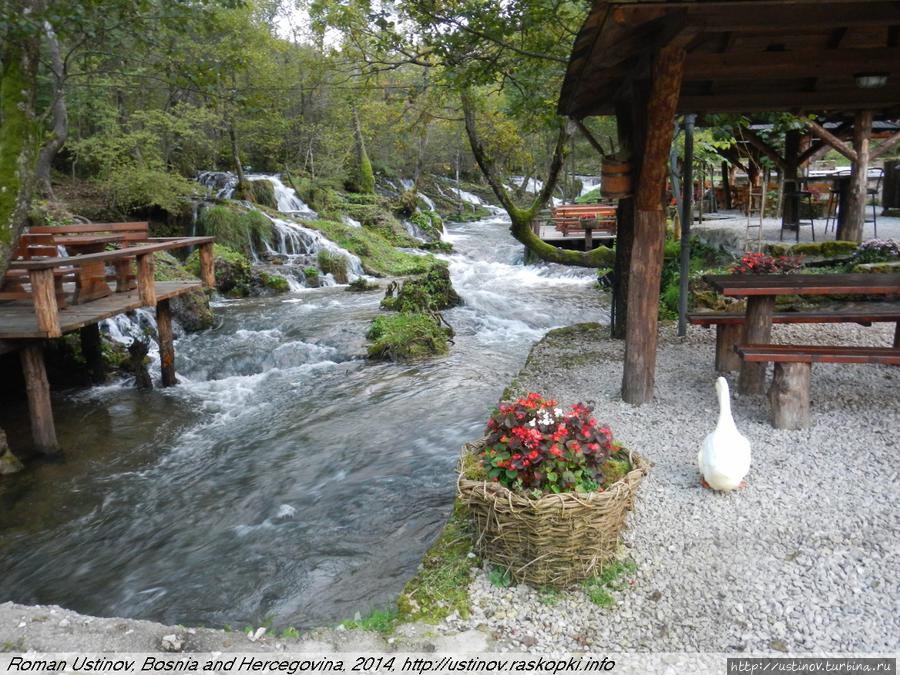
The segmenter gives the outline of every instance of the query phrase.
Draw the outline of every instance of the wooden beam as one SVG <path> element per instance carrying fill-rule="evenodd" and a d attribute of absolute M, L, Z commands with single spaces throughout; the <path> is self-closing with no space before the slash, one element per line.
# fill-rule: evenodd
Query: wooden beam
<path fill-rule="evenodd" d="M 214 253 L 213 242 L 201 244 L 199 254 L 201 278 L 203 284 L 205 288 L 215 289 L 215 282 Z"/>
<path fill-rule="evenodd" d="M 898 132 L 882 142 L 870 155 L 870 160 L 874 160 L 882 156 L 894 147 L 900 142 L 900 132 Z"/>
<path fill-rule="evenodd" d="M 590 131 L 581 120 L 575 120 L 576 126 L 592 147 L 602 156 L 606 156 L 606 151 L 600 143 L 594 137 Z"/>
<path fill-rule="evenodd" d="M 631 259 L 628 296 L 625 355 L 623 371 L 622 398 L 628 403 L 639 405 L 651 399 L 654 391 L 658 318 L 659 286 L 662 267 L 665 230 L 665 216 L 662 206 L 662 198 L 667 172 L 669 151 L 674 135 L 674 118 L 681 86 L 686 55 L 683 43 L 669 45 L 660 50 L 654 64 L 650 98 L 647 109 L 647 134 L 635 200 L 635 241 Z"/>
<path fill-rule="evenodd" d="M 738 136 L 743 137 L 778 166 L 781 171 L 785 171 L 788 167 L 784 158 L 771 146 L 755 132 L 751 129 L 744 127 L 738 128 Z"/>
<path fill-rule="evenodd" d="M 35 448 L 45 454 L 54 454 L 59 450 L 52 410 L 49 385 L 46 375 L 43 352 L 43 347 L 41 341 L 29 341 L 20 349 L 20 360 L 25 381 L 29 410 L 32 436 Z"/>
<path fill-rule="evenodd" d="M 693 53 L 688 56 L 685 73 L 685 80 L 724 80 L 728 81 L 749 80 L 799 79 L 804 77 L 841 76 L 852 77 L 855 73 L 871 71 L 891 74 L 900 73 L 900 50 L 888 48 L 848 49 L 832 50 L 810 49 L 776 52 L 749 51 L 733 51 L 727 54 L 713 53 Z"/>
<path fill-rule="evenodd" d="M 891 111 L 900 109 L 900 97 L 892 88 L 866 90 L 855 88 L 851 88 L 810 92 L 789 89 L 782 83 L 773 81 L 768 91 L 741 92 L 737 93 L 683 94 L 680 100 L 678 110 L 685 113 L 693 111 L 724 113 L 728 112 L 739 113 L 784 111 L 796 113 L 830 111 L 853 111 L 864 105 L 867 109 Z M 580 114 L 581 117 L 600 113 L 595 111 Z"/>
<path fill-rule="evenodd" d="M 812 133 L 853 162 L 858 160 L 856 151 L 822 126 L 813 120 L 808 120 L 807 125 Z"/>
<path fill-rule="evenodd" d="M 160 363 L 163 388 L 173 386 L 177 383 L 175 369 L 175 356 L 171 309 L 169 299 L 159 301 L 156 307 L 157 326 L 159 341 Z"/>

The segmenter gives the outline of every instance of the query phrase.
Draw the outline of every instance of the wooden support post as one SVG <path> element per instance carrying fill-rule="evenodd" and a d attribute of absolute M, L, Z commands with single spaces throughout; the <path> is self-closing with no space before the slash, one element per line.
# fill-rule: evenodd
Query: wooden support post
<path fill-rule="evenodd" d="M 800 130 L 788 130 L 785 135 L 784 180 L 784 188 L 785 198 L 782 205 L 782 214 L 785 226 L 790 229 L 795 229 L 799 228 L 800 205 L 798 177 L 798 162 L 800 151 Z M 768 185 L 766 184 L 763 189 L 767 191 Z"/>
<path fill-rule="evenodd" d="M 775 301 L 774 296 L 752 296 L 748 298 L 748 307 L 746 321 L 744 327 L 744 339 L 747 344 L 768 344 L 770 340 Z M 743 395 L 764 393 L 766 373 L 768 364 L 764 362 L 746 362 L 742 363 L 738 384 L 738 392 Z"/>
<path fill-rule="evenodd" d="M 206 288 L 215 289 L 214 254 L 213 243 L 209 242 L 201 245 L 199 254 L 200 258 L 201 281 Z"/>
<path fill-rule="evenodd" d="M 743 324 L 717 324 L 716 329 L 716 344 L 715 367 L 716 371 L 721 372 L 733 372 L 740 369 L 742 362 L 739 356 L 735 351 L 735 346 L 741 343 L 743 336 Z"/>
<path fill-rule="evenodd" d="M 59 321 L 57 301 L 53 270 L 48 268 L 38 270 L 29 270 L 29 274 L 37 323 L 38 328 L 51 338 L 60 337 L 62 333 Z"/>
<path fill-rule="evenodd" d="M 57 452 L 59 448 L 56 435 L 50 396 L 50 391 L 45 368 L 42 343 L 38 341 L 30 340 L 20 349 L 20 357 L 26 388 L 30 417 L 32 436 L 35 448 L 40 452 L 47 454 L 52 454 Z"/>
<path fill-rule="evenodd" d="M 137 256 L 138 279 L 137 280 L 138 284 L 139 296 L 144 306 L 155 306 L 157 302 L 154 275 L 154 258 L 152 253 Z"/>
<path fill-rule="evenodd" d="M 776 363 L 772 382 L 768 392 L 771 422 L 775 428 L 793 430 L 806 428 L 810 426 L 810 393 L 811 363 Z"/>
<path fill-rule="evenodd" d="M 858 111 L 855 117 L 854 128 L 854 146 L 857 157 L 857 161 L 852 164 L 848 200 L 848 209 L 841 233 L 841 239 L 858 243 L 862 241 L 865 218 L 865 213 L 867 198 L 867 177 L 868 173 L 870 140 L 873 121 L 873 111 Z"/>
<path fill-rule="evenodd" d="M 173 386 L 177 383 L 175 371 L 175 353 L 174 349 L 171 310 L 169 300 L 165 299 L 157 303 L 156 312 L 162 380 L 162 385 L 166 387 Z"/>
<path fill-rule="evenodd" d="M 894 348 L 900 348 L 900 322 L 897 322 L 895 329 L 895 333 L 893 345 Z"/>
<path fill-rule="evenodd" d="M 132 260 L 124 259 L 126 260 L 119 260 L 114 262 L 114 266 L 116 271 L 116 293 L 121 293 L 136 289 L 136 281 L 135 276 L 132 270 Z"/>
<path fill-rule="evenodd" d="M 589 251 L 593 250 L 592 229 L 593 228 L 587 227 L 585 229 L 585 251 Z"/>
<path fill-rule="evenodd" d="M 651 399 L 654 391 L 657 339 L 659 290 L 663 259 L 663 249 L 665 233 L 665 217 L 662 201 L 667 171 L 669 150 L 674 134 L 673 122 L 679 98 L 684 69 L 685 51 L 681 44 L 670 44 L 660 50 L 654 63 L 650 97 L 647 108 L 647 134 L 641 166 L 641 172 L 635 200 L 636 214 L 628 296 L 625 354 L 623 373 L 622 396 L 624 401 L 638 405 Z"/>
<path fill-rule="evenodd" d="M 99 384 L 105 382 L 106 378 L 106 370 L 103 358 L 101 336 L 98 322 L 86 326 L 80 329 L 80 343 L 82 355 L 85 360 L 91 379 L 94 384 Z"/>

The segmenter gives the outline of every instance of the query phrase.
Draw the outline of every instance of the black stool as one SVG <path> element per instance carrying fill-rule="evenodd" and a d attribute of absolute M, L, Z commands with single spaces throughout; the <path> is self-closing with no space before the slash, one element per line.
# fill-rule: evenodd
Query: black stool
<path fill-rule="evenodd" d="M 796 240 L 799 244 L 799 238 L 800 226 L 807 224 L 802 222 L 803 218 L 799 212 L 805 200 L 809 215 L 808 219 L 808 223 L 811 228 L 812 242 L 816 241 L 815 236 L 814 223 L 812 205 L 812 193 L 809 191 L 792 191 L 783 193 L 784 199 L 797 199 L 798 208 L 797 221 Z M 784 215 L 783 215 L 779 240 L 783 240 L 783 235 L 785 227 Z"/>

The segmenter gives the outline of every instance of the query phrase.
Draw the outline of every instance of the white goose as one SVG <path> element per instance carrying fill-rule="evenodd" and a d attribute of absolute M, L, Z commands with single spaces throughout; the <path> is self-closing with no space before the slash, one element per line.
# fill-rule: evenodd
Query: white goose
<path fill-rule="evenodd" d="M 718 377 L 716 385 L 720 411 L 716 429 L 706 437 L 698 456 L 698 462 L 703 484 L 716 490 L 728 491 L 744 486 L 743 480 L 749 471 L 751 460 L 751 443 L 738 431 L 731 413 L 729 387 L 724 377 Z"/>

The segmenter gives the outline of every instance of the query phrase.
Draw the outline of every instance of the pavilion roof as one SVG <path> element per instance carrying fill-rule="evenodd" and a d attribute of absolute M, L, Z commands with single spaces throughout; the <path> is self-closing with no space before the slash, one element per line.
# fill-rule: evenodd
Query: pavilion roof
<path fill-rule="evenodd" d="M 699 113 L 783 111 L 798 113 L 869 109 L 892 116 L 900 114 L 900 2 L 874 0 L 596 0 L 575 41 L 558 105 L 558 113 L 575 118 L 614 113 L 614 103 L 632 84 L 649 80 L 653 53 L 675 39 L 685 45 L 687 56 L 677 111 Z M 862 73 L 882 73 L 888 76 L 886 86 L 868 89 L 858 87 L 855 76 Z"/>

